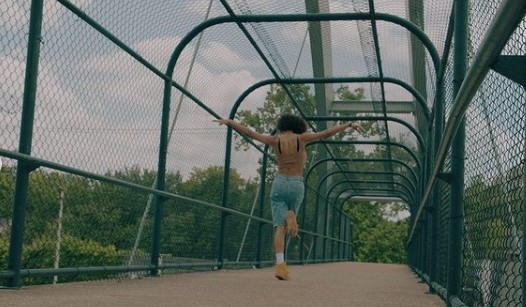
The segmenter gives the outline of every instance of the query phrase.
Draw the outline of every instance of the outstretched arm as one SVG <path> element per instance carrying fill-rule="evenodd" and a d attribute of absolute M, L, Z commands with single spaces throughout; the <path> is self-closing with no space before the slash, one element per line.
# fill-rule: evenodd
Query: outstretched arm
<path fill-rule="evenodd" d="M 263 143 L 267 145 L 272 145 L 275 141 L 275 137 L 270 135 L 265 134 L 261 134 L 245 126 L 240 123 L 230 119 L 220 119 L 218 120 L 214 120 L 214 121 L 219 123 L 219 125 L 226 125 L 231 127 L 238 132 L 250 138 L 258 141 Z"/>
<path fill-rule="evenodd" d="M 358 123 L 352 122 L 342 124 L 333 126 L 329 128 L 319 132 L 313 133 L 305 133 L 301 135 L 302 139 L 306 142 L 318 140 L 327 138 L 335 135 L 347 129 L 348 128 L 352 128 L 355 130 L 359 131 L 359 132 L 364 130 Z"/>

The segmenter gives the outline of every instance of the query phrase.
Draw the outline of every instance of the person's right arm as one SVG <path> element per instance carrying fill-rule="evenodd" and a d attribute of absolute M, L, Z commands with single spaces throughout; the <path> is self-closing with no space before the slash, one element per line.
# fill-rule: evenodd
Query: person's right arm
<path fill-rule="evenodd" d="M 221 125 L 226 125 L 231 127 L 238 132 L 250 138 L 258 141 L 268 145 L 274 145 L 276 139 L 273 135 L 261 134 L 245 126 L 240 123 L 230 119 L 220 119 L 214 121 L 217 122 Z"/>
<path fill-rule="evenodd" d="M 352 128 L 356 130 L 361 129 L 360 125 L 354 122 L 350 122 L 342 124 L 333 126 L 329 128 L 319 132 L 313 133 L 304 133 L 300 136 L 303 141 L 306 142 L 314 141 L 331 137 L 347 129 L 348 128 Z"/>

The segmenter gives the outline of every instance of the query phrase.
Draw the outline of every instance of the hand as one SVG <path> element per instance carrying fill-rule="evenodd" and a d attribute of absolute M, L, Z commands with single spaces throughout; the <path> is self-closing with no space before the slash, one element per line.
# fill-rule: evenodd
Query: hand
<path fill-rule="evenodd" d="M 355 122 L 352 122 L 350 125 L 350 127 L 362 134 L 365 134 L 366 132 L 366 131 L 362 126 Z"/>
<path fill-rule="evenodd" d="M 298 226 L 295 213 L 291 210 L 290 209 L 287 213 L 286 220 L 286 230 L 289 235 L 293 237 L 296 237 L 298 234 Z"/>
<path fill-rule="evenodd" d="M 230 119 L 216 119 L 218 120 L 213 120 L 213 122 L 216 122 L 220 124 L 218 125 L 228 125 L 230 123 Z"/>

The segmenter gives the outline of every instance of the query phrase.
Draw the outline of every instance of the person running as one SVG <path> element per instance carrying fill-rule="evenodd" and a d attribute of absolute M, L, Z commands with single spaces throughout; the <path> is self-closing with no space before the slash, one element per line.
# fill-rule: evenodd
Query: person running
<path fill-rule="evenodd" d="M 289 280 L 290 276 L 284 257 L 285 234 L 294 237 L 298 235 L 298 226 L 296 218 L 295 209 L 303 200 L 305 187 L 303 181 L 304 165 L 307 159 L 306 144 L 310 142 L 331 137 L 349 128 L 364 131 L 359 124 L 352 122 L 336 125 L 320 132 L 312 133 L 307 132 L 307 123 L 303 118 L 292 114 L 282 114 L 277 121 L 277 135 L 261 134 L 231 119 L 219 119 L 214 121 L 222 125 L 226 125 L 231 127 L 242 135 L 272 147 L 275 154 L 278 166 L 278 172 L 273 182 L 271 190 L 271 208 L 274 231 L 274 250 L 276 257 L 276 266 L 275 277 L 281 280 Z"/>

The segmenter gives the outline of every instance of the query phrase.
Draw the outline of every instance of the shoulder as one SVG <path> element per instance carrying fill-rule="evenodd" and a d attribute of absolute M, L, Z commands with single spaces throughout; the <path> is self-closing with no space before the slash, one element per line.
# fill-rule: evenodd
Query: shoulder
<path fill-rule="evenodd" d="M 259 135 L 254 138 L 261 142 L 267 145 L 273 146 L 277 144 L 279 139 L 278 140 L 278 136 L 274 135 L 266 134 L 257 134 Z"/>

